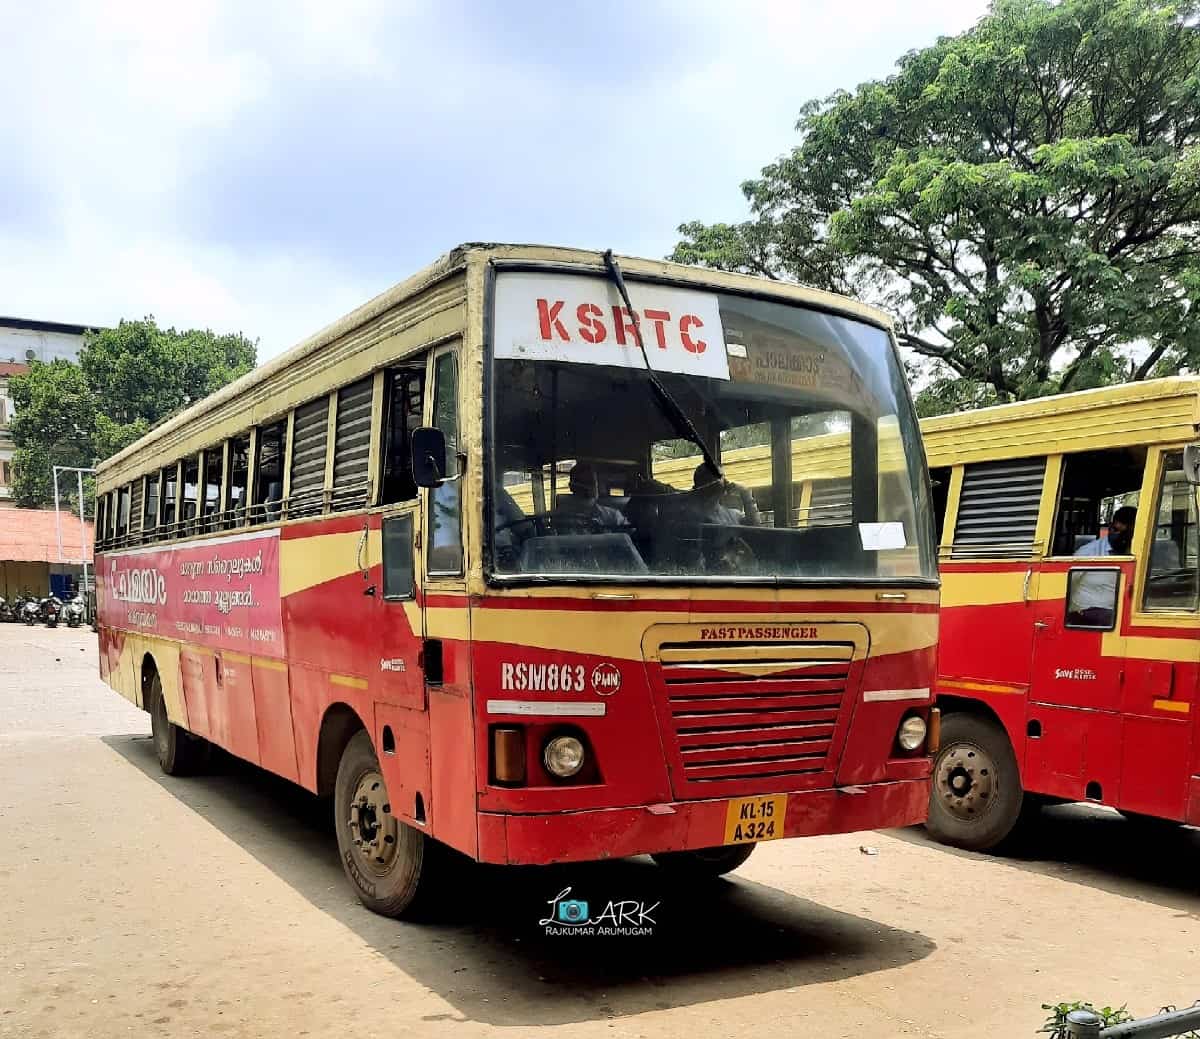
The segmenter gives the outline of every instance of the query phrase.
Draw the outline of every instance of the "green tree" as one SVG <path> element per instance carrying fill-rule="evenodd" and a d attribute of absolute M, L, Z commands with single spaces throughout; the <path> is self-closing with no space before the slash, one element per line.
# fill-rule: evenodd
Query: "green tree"
<path fill-rule="evenodd" d="M 742 224 L 683 224 L 675 260 L 805 282 L 869 299 L 897 315 L 899 341 L 913 351 L 926 386 L 919 402 L 925 411 L 948 410 L 1176 372 L 1200 361 L 1200 4 L 1195 0 L 996 0 L 989 15 L 966 33 L 903 56 L 894 75 L 802 106 L 797 147 L 742 186 L 754 218 Z"/>
<path fill-rule="evenodd" d="M 152 316 L 140 321 L 123 321 L 115 328 L 87 333 L 78 365 L 60 359 L 47 364 L 34 363 L 29 373 L 10 380 L 15 413 L 10 429 L 15 444 L 13 494 L 17 505 L 37 508 L 53 502 L 52 467 L 56 465 L 88 467 L 124 448 L 166 417 L 209 394 L 253 368 L 256 362 L 256 344 L 239 334 L 218 335 L 208 330 L 160 329 Z"/>

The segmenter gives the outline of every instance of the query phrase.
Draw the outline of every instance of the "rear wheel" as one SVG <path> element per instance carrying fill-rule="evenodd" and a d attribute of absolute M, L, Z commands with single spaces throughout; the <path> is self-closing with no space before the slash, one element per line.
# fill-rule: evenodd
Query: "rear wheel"
<path fill-rule="evenodd" d="M 147 695 L 150 701 L 152 733 L 156 754 L 163 772 L 173 776 L 188 775 L 203 771 L 209 760 L 210 744 L 205 740 L 186 731 L 169 720 L 163 695 L 160 677 L 155 673 L 150 681 Z"/>
<path fill-rule="evenodd" d="M 343 869 L 363 904 L 373 911 L 389 917 L 418 914 L 431 900 L 440 846 L 422 832 L 398 820 L 393 813 L 386 785 L 369 735 L 364 729 L 351 738 L 344 751 L 337 772 L 334 797 L 335 825 Z"/>
<path fill-rule="evenodd" d="M 754 843 L 741 844 L 675 852 L 666 852 L 653 855 L 653 860 L 660 866 L 684 879 L 699 880 L 721 876 L 733 871 L 746 862 L 756 847 Z"/>
<path fill-rule="evenodd" d="M 1013 749 L 1003 728 L 990 718 L 966 713 L 955 713 L 942 718 L 941 748 L 935 760 L 927 825 L 928 832 L 942 843 L 977 851 L 992 849 L 1009 837 L 1021 816 L 1025 798 Z"/>

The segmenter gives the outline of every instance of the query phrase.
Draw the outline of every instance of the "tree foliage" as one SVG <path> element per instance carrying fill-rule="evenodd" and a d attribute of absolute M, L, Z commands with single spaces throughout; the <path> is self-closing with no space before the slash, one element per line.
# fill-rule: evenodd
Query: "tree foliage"
<path fill-rule="evenodd" d="M 806 104 L 800 112 L 798 146 L 742 186 L 754 218 L 742 224 L 684 224 L 672 259 L 802 282 L 871 299 L 897 315 L 899 340 L 918 356 L 928 383 L 921 402 L 925 410 L 947 410 L 1175 372 L 1200 361 L 1200 2 L 1151 0 L 999 0 L 973 30 L 902 57 L 895 75 Z"/>
<path fill-rule="evenodd" d="M 123 321 L 115 328 L 86 334 L 78 365 L 64 360 L 33 364 L 29 373 L 10 380 L 15 413 L 10 429 L 15 444 L 13 494 L 17 505 L 36 508 L 53 502 L 52 466 L 90 467 L 133 442 L 164 418 L 209 394 L 253 368 L 256 362 L 256 344 L 239 334 L 218 335 L 206 330 L 160 329 L 152 316 L 140 321 Z"/>

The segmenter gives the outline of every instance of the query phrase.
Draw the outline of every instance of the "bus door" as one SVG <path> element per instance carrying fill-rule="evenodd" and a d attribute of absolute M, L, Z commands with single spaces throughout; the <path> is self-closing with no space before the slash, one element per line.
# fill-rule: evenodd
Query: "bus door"
<path fill-rule="evenodd" d="M 431 815 L 435 837 L 470 855 L 477 850 L 476 783 L 473 704 L 471 694 L 471 623 L 465 576 L 464 515 L 479 513 L 479 503 L 469 497 L 472 484 L 465 466 L 467 453 L 463 430 L 465 369 L 461 368 L 458 342 L 437 349 L 430 357 L 426 391 L 427 424 L 440 430 L 445 437 L 447 470 L 443 483 L 421 492 L 425 507 L 422 532 L 424 575 L 421 603 L 423 628 L 422 667 L 428 705 L 429 735 L 428 747 L 433 805 Z M 476 415 L 479 407 L 477 390 L 472 402 Z"/>
<path fill-rule="evenodd" d="M 374 699 L 403 708 L 424 710 L 426 705 L 425 688 L 421 664 L 423 626 L 416 585 L 416 539 L 418 508 L 414 503 L 400 510 L 387 512 L 381 517 L 382 585 L 377 591 L 379 605 L 374 635 L 378 662 L 378 694 Z"/>
<path fill-rule="evenodd" d="M 1095 556 L 1042 566 L 1043 590 L 1056 589 L 1053 597 L 1039 599 L 1035 613 L 1031 686 L 1026 726 L 1025 786 L 1033 791 L 1073 799 L 1112 800 L 1116 795 L 1120 772 L 1120 709 L 1124 640 L 1118 630 L 1128 566 L 1118 565 L 1121 557 Z"/>
<path fill-rule="evenodd" d="M 1141 498 L 1150 508 L 1140 509 L 1135 544 L 1139 546 L 1139 570 L 1144 569 L 1129 630 L 1127 670 L 1123 701 L 1122 774 L 1118 806 L 1124 810 L 1170 819 L 1194 821 L 1200 817 L 1200 782 L 1189 779 L 1200 772 L 1200 742 L 1196 739 L 1198 673 L 1200 669 L 1200 577 L 1197 566 L 1197 489 L 1184 479 L 1181 450 L 1161 450 L 1148 468 L 1148 485 Z"/>

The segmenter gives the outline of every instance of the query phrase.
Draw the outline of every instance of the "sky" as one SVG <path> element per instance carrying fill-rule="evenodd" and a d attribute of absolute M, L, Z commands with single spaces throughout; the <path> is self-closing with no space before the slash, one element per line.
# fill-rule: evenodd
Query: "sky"
<path fill-rule="evenodd" d="M 242 332 L 259 343 L 259 360 L 269 359 L 465 241 L 541 242 L 661 258 L 673 248 L 682 221 L 743 220 L 748 212 L 738 185 L 794 145 L 796 113 L 806 100 L 887 75 L 903 52 L 969 28 L 986 10 L 985 0 L 779 0 L 583 0 L 482 2 L 395 0 L 190 0 L 186 3 L 0 0 L 0 32 L 7 41 L 0 86 L 0 315 L 101 325 L 152 314 L 164 325 Z"/>

